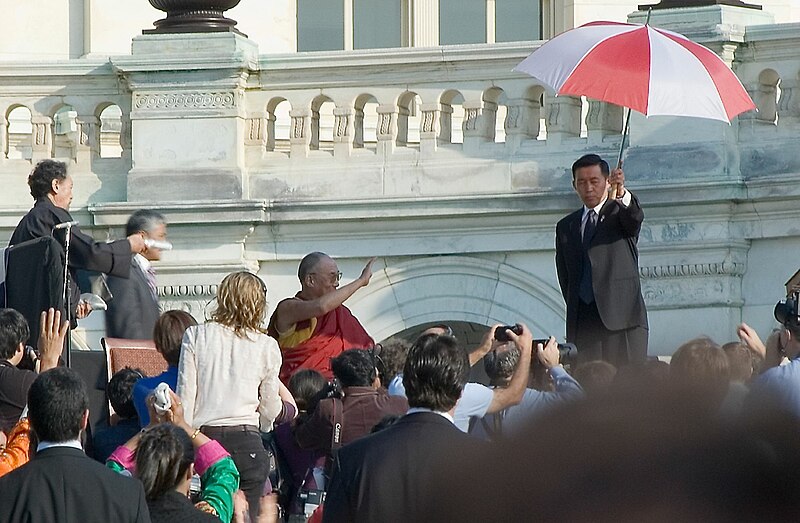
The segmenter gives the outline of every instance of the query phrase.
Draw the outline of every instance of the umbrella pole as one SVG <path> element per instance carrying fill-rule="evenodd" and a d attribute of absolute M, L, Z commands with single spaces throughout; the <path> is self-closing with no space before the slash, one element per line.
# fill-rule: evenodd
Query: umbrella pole
<path fill-rule="evenodd" d="M 622 168 L 624 151 L 628 140 L 630 123 L 631 109 L 627 107 L 627 113 L 620 146 L 616 168 L 620 169 Z M 616 184 L 612 188 L 611 194 L 611 198 L 616 200 L 618 188 Z"/>

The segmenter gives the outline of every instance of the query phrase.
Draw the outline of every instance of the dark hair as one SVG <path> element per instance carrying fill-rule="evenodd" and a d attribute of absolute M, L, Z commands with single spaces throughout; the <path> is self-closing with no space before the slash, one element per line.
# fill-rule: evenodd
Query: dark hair
<path fill-rule="evenodd" d="M 511 378 L 519 362 L 521 355 L 519 348 L 512 344 L 510 348 L 500 351 L 494 350 L 487 353 L 483 360 L 486 373 L 493 385 L 503 385 Z"/>
<path fill-rule="evenodd" d="M 309 406 L 314 398 L 323 390 L 327 387 L 328 383 L 325 377 L 320 373 L 313 369 L 301 369 L 292 375 L 288 384 L 288 388 L 295 400 L 299 411 L 308 411 Z"/>
<path fill-rule="evenodd" d="M 469 374 L 469 362 L 466 352 L 458 346 L 456 339 L 452 337 L 429 334 L 417 339 L 410 349 L 403 371 L 403 382 L 410 407 L 419 407 L 441 412 L 446 412 L 453 408 L 460 397 Z"/>
<path fill-rule="evenodd" d="M 53 180 L 64 180 L 67 176 L 67 167 L 65 163 L 53 160 L 47 159 L 38 162 L 31 173 L 28 178 L 28 184 L 30 188 L 30 193 L 34 199 L 38 199 L 46 197 L 52 189 L 52 184 Z"/>
<path fill-rule="evenodd" d="M 367 350 L 357 349 L 350 349 L 343 352 L 338 356 L 331 359 L 331 368 L 334 375 L 339 381 L 342 387 L 366 387 L 371 386 L 377 376 L 376 363 L 374 358 Z"/>
<path fill-rule="evenodd" d="M 326 254 L 321 252 L 313 252 L 306 255 L 301 261 L 298 267 L 298 277 L 301 283 L 305 280 L 305 279 L 314 269 L 320 260 L 330 257 Z"/>
<path fill-rule="evenodd" d="M 58 367 L 47 371 L 38 376 L 29 389 L 28 394 L 29 419 L 39 441 L 60 442 L 77 439 L 82 429 L 82 419 L 89 406 L 87 387 L 80 375 L 75 371 L 66 367 Z"/>
<path fill-rule="evenodd" d="M 141 437 L 135 455 L 137 477 L 142 481 L 147 500 L 154 500 L 174 489 L 181 481 L 187 470 L 194 460 L 194 451 L 191 439 L 184 430 L 168 423 L 164 423 L 147 430 Z"/>
<path fill-rule="evenodd" d="M 374 353 L 379 360 L 378 363 L 379 377 L 383 386 L 388 387 L 390 381 L 401 372 L 406 360 L 410 346 L 409 342 L 401 338 L 390 338 L 375 347 Z"/>
<path fill-rule="evenodd" d="M 587 154 L 575 161 L 572 166 L 572 177 L 574 182 L 576 177 L 576 173 L 579 168 L 588 167 L 596 165 L 600 166 L 601 172 L 604 177 L 608 177 L 610 173 L 609 164 L 598 155 L 596 154 Z"/>
<path fill-rule="evenodd" d="M 137 417 L 137 412 L 134 405 L 133 398 L 133 392 L 136 382 L 144 376 L 140 369 L 134 369 L 129 367 L 125 367 L 114 374 L 109 381 L 106 387 L 106 394 L 111 405 L 116 413 L 123 419 L 127 419 Z"/>
<path fill-rule="evenodd" d="M 0 358 L 5 359 L 9 359 L 13 357 L 17 350 L 20 344 L 24 344 L 28 341 L 30 334 L 28 323 L 22 314 L 14 309 L 8 308 L 0 308 Z"/>
<path fill-rule="evenodd" d="M 612 384 L 617 373 L 616 367 L 610 363 L 600 360 L 594 360 L 579 365 L 574 371 L 573 376 L 578 382 L 587 394 L 593 395 L 606 392 Z"/>
<path fill-rule="evenodd" d="M 146 209 L 135 211 L 129 218 L 126 225 L 126 236 L 130 236 L 139 232 L 149 232 L 159 225 L 167 223 L 163 215 L 155 211 Z"/>
<path fill-rule="evenodd" d="M 161 314 L 155 324 L 153 332 L 153 337 L 156 348 L 162 355 L 170 366 L 177 367 L 179 362 L 182 341 L 184 333 L 189 327 L 197 325 L 197 321 L 187 312 L 179 310 L 170 310 Z"/>

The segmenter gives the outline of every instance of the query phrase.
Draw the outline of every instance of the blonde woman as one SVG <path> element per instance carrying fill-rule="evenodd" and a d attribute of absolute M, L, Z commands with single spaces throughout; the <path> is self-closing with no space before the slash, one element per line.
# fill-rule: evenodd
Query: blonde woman
<path fill-rule="evenodd" d="M 241 477 L 240 485 L 251 507 L 251 514 L 255 516 L 269 469 L 268 455 L 263 446 L 259 431 L 269 431 L 282 408 L 278 376 L 281 365 L 281 357 L 277 342 L 267 335 L 262 325 L 266 311 L 266 285 L 256 275 L 246 272 L 237 272 L 225 276 L 217 292 L 217 306 L 210 321 L 205 324 L 188 328 L 183 338 L 178 369 L 177 394 L 181 399 L 187 424 L 218 442 L 231 454 Z"/>

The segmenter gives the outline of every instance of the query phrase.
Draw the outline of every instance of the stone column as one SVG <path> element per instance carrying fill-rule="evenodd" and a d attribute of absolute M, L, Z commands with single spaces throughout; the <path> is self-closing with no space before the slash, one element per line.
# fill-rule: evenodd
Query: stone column
<path fill-rule="evenodd" d="M 264 116 L 266 128 L 266 138 L 265 147 L 266 151 L 274 151 L 275 149 L 276 138 L 275 137 L 276 116 L 272 113 L 266 113 Z"/>
<path fill-rule="evenodd" d="M 522 141 L 531 139 L 535 140 L 538 137 L 540 120 L 539 116 L 540 110 L 540 101 L 524 98 L 508 100 L 507 105 L 507 111 L 504 126 L 506 137 L 506 148 L 512 152 L 517 150 Z"/>
<path fill-rule="evenodd" d="M 290 157 L 297 158 L 303 158 L 307 157 L 311 142 L 310 123 L 309 109 L 294 109 L 290 111 L 291 124 L 290 133 Z"/>
<path fill-rule="evenodd" d="M 353 108 L 349 107 L 335 107 L 333 112 L 334 118 L 333 140 L 334 144 L 334 157 L 349 157 L 353 147 L 354 123 Z M 362 121 L 363 119 L 363 111 L 362 113 Z"/>
<path fill-rule="evenodd" d="M 618 135 L 622 132 L 624 123 L 623 121 L 625 110 L 620 106 L 595 100 L 589 100 L 589 110 L 586 118 L 586 122 L 588 133 L 588 143 L 598 145 L 602 143 L 605 136 Z"/>
<path fill-rule="evenodd" d="M 364 113 L 363 108 L 355 107 L 353 115 L 353 139 L 352 148 L 364 148 Z"/>
<path fill-rule="evenodd" d="M 398 134 L 397 121 L 397 106 L 393 104 L 382 104 L 377 107 L 378 121 L 377 129 L 376 133 L 377 137 L 377 154 L 386 156 L 390 155 L 394 150 Z"/>
<path fill-rule="evenodd" d="M 439 45 L 439 5 L 438 0 L 408 0 L 411 13 L 411 38 L 410 46 L 417 47 L 434 47 Z"/>
<path fill-rule="evenodd" d="M 31 117 L 32 131 L 32 144 L 31 160 L 34 164 L 39 161 L 44 159 L 48 159 L 52 157 L 53 122 L 52 118 L 45 116 L 39 116 L 35 115 Z"/>
<path fill-rule="evenodd" d="M 798 83 L 797 79 L 791 78 L 782 79 L 780 85 L 781 91 L 778 103 L 778 125 L 782 126 L 788 123 L 797 123 L 800 118 L 800 108 L 795 91 L 798 91 Z"/>
<path fill-rule="evenodd" d="M 427 154 L 436 152 L 440 144 L 449 144 L 451 139 L 451 116 L 453 111 L 450 105 L 435 103 L 425 103 L 420 105 L 421 117 L 420 142 L 420 151 Z"/>
<path fill-rule="evenodd" d="M 263 158 L 264 154 L 267 149 L 267 113 L 252 113 L 246 120 L 245 149 L 245 153 L 247 157 L 256 159 Z"/>
<path fill-rule="evenodd" d="M 99 118 L 93 115 L 77 115 L 76 120 L 78 137 L 76 145 L 76 161 L 79 163 L 90 163 L 92 159 L 100 156 L 100 122 Z"/>
<path fill-rule="evenodd" d="M 480 101 L 465 101 L 463 104 L 464 111 L 463 132 L 463 145 L 465 151 L 478 149 L 482 143 L 490 142 L 494 141 L 495 133 L 496 111 L 497 107 L 496 103 L 479 100 Z"/>
<path fill-rule="evenodd" d="M 550 97 L 547 102 L 548 114 L 546 122 L 547 130 L 547 140 L 548 144 L 556 145 L 561 144 L 564 138 L 576 137 L 580 136 L 581 124 L 581 99 L 569 96 Z"/>
<path fill-rule="evenodd" d="M 230 33 L 187 34 L 150 34 L 133 38 L 132 55 L 114 58 L 112 64 L 118 74 L 127 84 L 132 94 L 131 124 L 133 169 L 129 172 L 127 192 L 129 201 L 212 200 L 246 198 L 245 142 L 249 139 L 244 101 L 247 79 L 258 67 L 258 46 L 241 35 Z"/>

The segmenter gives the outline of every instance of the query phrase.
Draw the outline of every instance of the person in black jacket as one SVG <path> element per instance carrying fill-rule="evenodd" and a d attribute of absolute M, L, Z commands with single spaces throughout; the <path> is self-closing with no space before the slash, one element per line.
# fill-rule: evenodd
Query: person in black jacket
<path fill-rule="evenodd" d="M 68 211 L 72 200 L 73 180 L 67 173 L 66 163 L 50 160 L 43 160 L 37 164 L 27 179 L 31 194 L 35 201 L 34 206 L 21 220 L 14 231 L 9 244 L 16 245 L 29 240 L 49 236 L 55 237 L 58 242 L 65 246 L 65 229 L 53 230 L 56 225 L 74 220 Z M 70 285 L 70 318 L 84 318 L 90 311 L 88 304 L 78 302 L 80 293 L 77 286 L 76 270 L 81 269 L 92 270 L 125 278 L 129 276 L 132 253 L 144 252 L 146 248 L 142 234 L 133 234 L 126 239 L 108 243 L 95 241 L 92 237 L 82 232 L 77 225 L 71 228 L 69 259 Z"/>
<path fill-rule="evenodd" d="M 556 265 L 559 283 L 567 307 L 566 340 L 576 344 L 581 362 L 603 359 L 618 367 L 643 362 L 647 356 L 648 328 L 647 312 L 640 286 L 638 259 L 638 239 L 644 217 L 644 213 L 637 197 L 624 187 L 624 174 L 621 168 L 610 172 L 608 163 L 598 155 L 590 154 L 579 158 L 572 166 L 573 186 L 583 204 L 582 208 L 561 219 L 556 226 Z M 615 184 L 618 190 L 615 198 L 611 198 L 609 192 Z"/>

